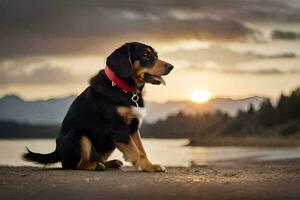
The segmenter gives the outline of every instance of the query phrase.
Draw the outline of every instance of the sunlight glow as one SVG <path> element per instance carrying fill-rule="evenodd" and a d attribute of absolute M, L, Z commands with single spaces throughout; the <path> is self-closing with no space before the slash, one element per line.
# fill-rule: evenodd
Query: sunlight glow
<path fill-rule="evenodd" d="M 194 91 L 193 91 L 190 97 L 191 101 L 197 103 L 203 103 L 208 101 L 209 99 L 210 101 L 211 96 L 210 92 L 208 90 L 204 89 L 199 89 Z"/>

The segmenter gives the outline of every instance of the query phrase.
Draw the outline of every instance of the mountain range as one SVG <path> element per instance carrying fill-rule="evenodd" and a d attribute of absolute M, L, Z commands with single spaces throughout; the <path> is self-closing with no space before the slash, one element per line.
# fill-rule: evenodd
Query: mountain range
<path fill-rule="evenodd" d="M 56 98 L 45 100 L 27 101 L 15 95 L 7 95 L 0 98 L 0 121 L 13 121 L 32 124 L 60 124 L 62 121 L 70 105 L 75 98 L 75 96 L 69 96 L 61 98 Z M 181 111 L 187 114 L 191 114 L 213 112 L 219 110 L 233 116 L 240 110 L 247 110 L 251 104 L 256 110 L 264 99 L 263 97 L 254 96 L 248 98 L 235 100 L 228 98 L 216 98 L 204 103 L 200 104 L 187 101 L 173 101 L 162 103 L 150 102 L 146 102 L 147 110 L 145 121 L 151 123 L 161 119 L 165 119 L 168 115 L 175 114 Z"/>

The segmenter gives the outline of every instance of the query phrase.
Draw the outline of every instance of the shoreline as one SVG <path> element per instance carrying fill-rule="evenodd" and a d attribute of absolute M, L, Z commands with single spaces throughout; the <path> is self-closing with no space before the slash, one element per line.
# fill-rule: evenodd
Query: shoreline
<path fill-rule="evenodd" d="M 298 138 L 291 138 L 269 137 L 248 137 L 250 136 L 242 138 L 243 137 L 216 137 L 206 138 L 194 140 L 189 140 L 189 142 L 186 146 L 204 146 L 208 147 L 215 146 L 226 146 L 247 147 L 300 147 L 300 139 Z"/>
<path fill-rule="evenodd" d="M 150 173 L 140 172 L 131 167 L 124 167 L 120 170 L 107 170 L 102 172 L 90 171 L 66 170 L 54 168 L 46 168 L 22 166 L 18 167 L 0 166 L 0 199 L 59 199 L 63 196 L 64 200 L 91 199 L 226 199 L 230 200 L 241 199 L 273 199 L 300 199 L 300 159 L 289 159 L 291 160 L 269 161 L 254 162 L 248 161 L 211 163 L 206 165 L 195 165 L 191 167 L 167 167 L 166 173 Z"/>

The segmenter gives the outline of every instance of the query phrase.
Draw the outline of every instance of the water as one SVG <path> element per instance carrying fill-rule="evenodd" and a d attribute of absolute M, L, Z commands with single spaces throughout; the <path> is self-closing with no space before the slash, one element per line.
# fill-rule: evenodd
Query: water
<path fill-rule="evenodd" d="M 189 166 L 191 162 L 199 164 L 207 164 L 212 162 L 229 161 L 237 159 L 271 160 L 278 160 L 285 159 L 300 158 L 300 147 L 276 147 L 272 148 L 246 147 L 192 147 L 184 146 L 188 141 L 184 139 L 143 139 L 143 143 L 148 154 L 149 159 L 154 163 L 159 163 L 168 166 Z M 44 153 L 48 153 L 54 150 L 55 146 L 55 139 L 38 139 L 30 140 L 0 140 L 0 165 L 22 166 L 23 165 L 35 165 L 31 163 L 21 160 L 21 155 L 25 150 L 25 146 L 27 146 L 33 151 Z M 123 160 L 120 152 L 117 149 L 110 157 Z"/>

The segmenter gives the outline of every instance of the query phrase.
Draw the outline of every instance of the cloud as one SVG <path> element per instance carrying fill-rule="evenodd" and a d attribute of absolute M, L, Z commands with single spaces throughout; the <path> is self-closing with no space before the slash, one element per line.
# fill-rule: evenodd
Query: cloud
<path fill-rule="evenodd" d="M 251 56 L 258 59 L 281 59 L 288 58 L 286 59 L 296 58 L 298 57 L 297 54 L 296 54 L 292 52 L 286 52 L 277 54 L 273 54 L 269 55 L 263 54 L 252 52 L 247 52 L 246 55 Z"/>
<path fill-rule="evenodd" d="M 300 20 L 299 6 L 292 5 L 289 0 L 285 1 L 277 0 L 203 0 L 199 1 L 189 0 L 184 1 L 178 0 L 147 0 L 143 1 L 135 0 L 126 0 L 122 1 L 110 0 L 97 1 L 93 0 L 82 1 L 76 0 L 71 2 L 63 0 L 58 4 L 52 0 L 39 1 L 29 0 L 25 1 L 11 0 L 2 0 L 0 4 L 0 84 L 42 84 L 69 83 L 85 81 L 88 75 L 77 75 L 62 68 L 61 63 L 57 65 L 41 65 L 33 69 L 23 67 L 21 61 L 16 65 L 8 65 L 2 64 L 8 61 L 26 60 L 24 66 L 29 66 L 32 59 L 66 58 L 64 57 L 98 56 L 106 57 L 111 51 L 126 41 L 138 40 L 147 43 L 163 44 L 171 48 L 178 41 L 193 40 L 203 42 L 208 41 L 213 44 L 221 44 L 227 42 L 240 42 L 238 43 L 257 41 L 263 39 L 261 32 L 257 27 L 263 27 L 270 23 L 291 24 Z M 187 60 L 197 64 L 213 62 L 229 65 L 259 59 L 296 58 L 296 54 L 288 52 L 274 55 L 263 55 L 251 52 L 245 54 L 228 50 L 221 47 L 212 46 L 212 48 L 189 51 L 178 50 L 167 56 Z M 293 1 L 295 5 L 300 5 L 300 3 Z"/>
<path fill-rule="evenodd" d="M 271 36 L 273 40 L 296 40 L 300 39 L 300 32 L 289 31 L 275 30 L 272 32 L 272 36 Z"/>
<path fill-rule="evenodd" d="M 202 71 L 206 71 L 220 73 L 226 74 L 241 75 L 279 75 L 300 74 L 300 70 L 295 69 L 287 70 L 282 70 L 274 68 L 262 69 L 252 69 L 254 70 L 249 69 L 231 68 L 226 67 L 224 68 L 220 67 L 216 67 L 198 66 L 190 66 L 189 69 L 193 70 Z"/>
<path fill-rule="evenodd" d="M 173 52 L 166 53 L 162 55 L 171 59 L 182 60 L 186 60 L 192 63 L 198 64 L 205 63 L 209 61 L 212 61 L 218 64 L 223 65 L 231 66 L 236 64 L 250 61 L 266 59 L 278 59 L 282 58 L 291 59 L 297 58 L 296 54 L 292 52 L 286 52 L 275 54 L 263 54 L 256 52 L 251 51 L 243 53 L 239 51 L 235 51 L 225 47 L 216 45 L 211 46 L 206 48 L 198 49 L 181 49 Z"/>
<path fill-rule="evenodd" d="M 62 1 L 59 5 L 50 0 L 38 2 L 32 0 L 24 1 L 11 0 L 9 1 L 1 1 L 0 8 L 0 21 L 1 27 L 0 38 L 0 60 L 9 59 L 14 59 L 33 56 L 46 56 L 53 55 L 57 56 L 62 55 L 66 56 L 87 55 L 93 54 L 94 55 L 106 54 L 125 41 L 134 40 L 138 40 L 148 42 L 158 41 L 167 43 L 173 40 L 196 39 L 201 40 L 224 41 L 246 41 L 250 39 L 256 39 L 260 37 L 260 31 L 247 25 L 240 19 L 253 17 L 256 15 L 248 14 L 266 4 L 261 1 L 244 1 L 230 0 L 225 3 L 221 3 L 215 0 L 211 1 L 167 1 L 149 0 L 141 2 L 136 0 L 126 1 L 71 1 Z M 242 15 L 241 11 L 249 17 Z M 276 2 L 270 4 L 271 8 L 274 3 Z M 186 15 L 187 11 L 190 15 Z"/>
<path fill-rule="evenodd" d="M 220 71 L 220 72 L 228 74 L 243 74 L 260 75 L 275 75 L 292 74 L 300 74 L 300 71 L 298 70 L 293 70 L 285 71 L 277 69 L 273 69 L 271 68 L 269 69 L 264 69 L 254 70 L 236 69 L 230 69 L 232 70 L 226 69 Z"/>
<path fill-rule="evenodd" d="M 11 70 L 2 66 L 2 68 L 0 65 L 0 85 L 5 86 L 3 85 L 23 84 L 21 85 L 44 84 L 53 84 L 51 85 L 60 84 L 64 84 L 81 83 L 85 81 L 87 81 L 88 77 L 73 74 L 70 72 L 65 70 L 58 67 L 48 66 L 44 66 L 34 69 L 29 72 L 24 68 Z"/>
<path fill-rule="evenodd" d="M 254 25 L 257 24 L 261 25 L 272 24 L 296 24 L 300 19 L 300 3 L 292 0 L 281 1 L 283 0 L 228 0 L 224 1 L 214 0 L 204 0 L 202 1 L 194 1 L 192 4 L 189 0 L 186 4 L 191 6 L 180 6 L 176 7 L 171 10 L 170 15 L 178 19 L 199 19 L 205 17 L 210 17 L 216 19 L 234 19 L 245 22 L 249 22 Z"/>

